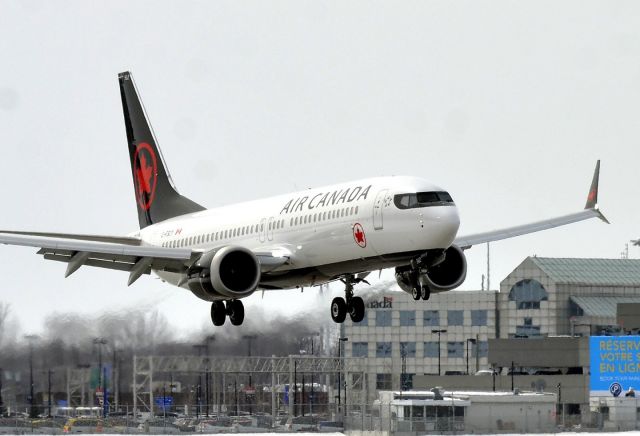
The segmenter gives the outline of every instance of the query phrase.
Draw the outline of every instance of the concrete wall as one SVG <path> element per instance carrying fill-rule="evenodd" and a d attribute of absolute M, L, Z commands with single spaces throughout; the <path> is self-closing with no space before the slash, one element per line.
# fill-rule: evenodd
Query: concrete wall
<path fill-rule="evenodd" d="M 512 398 L 508 404 L 502 403 L 498 404 L 492 403 L 474 403 L 467 410 L 467 414 L 465 418 L 465 432 L 495 433 L 501 431 L 507 431 L 523 433 L 529 433 L 550 432 L 554 431 L 556 426 L 555 403 L 529 403 L 525 401 L 518 401 Z"/>
<path fill-rule="evenodd" d="M 617 306 L 617 323 L 622 326 L 625 330 L 636 329 L 640 329 L 640 303 L 619 303 Z"/>
<path fill-rule="evenodd" d="M 561 402 L 588 405 L 589 401 L 589 375 L 549 375 L 523 376 L 517 375 L 513 377 L 515 387 L 523 391 L 540 391 L 558 393 L 557 385 L 561 382 Z M 447 391 L 454 391 L 458 389 L 466 391 L 491 391 L 493 387 L 491 375 L 485 376 L 455 376 L 415 375 L 414 380 L 414 390 L 428 390 L 436 386 L 441 386 Z M 500 375 L 496 377 L 496 391 L 511 391 L 511 376 Z"/>
<path fill-rule="evenodd" d="M 489 362 L 500 367 L 510 367 L 513 360 L 515 367 L 547 367 L 556 368 L 579 367 L 589 367 L 589 343 L 588 338 L 576 337 L 550 337 L 536 340 L 522 339 L 489 339 L 488 343 L 489 353 Z"/>
<path fill-rule="evenodd" d="M 606 406 L 608 409 L 608 417 L 603 416 L 601 426 L 603 430 L 618 431 L 638 429 L 638 407 L 640 407 L 640 400 L 636 398 L 616 397 L 593 397 L 591 400 L 591 408 L 593 412 L 602 412 Z"/>

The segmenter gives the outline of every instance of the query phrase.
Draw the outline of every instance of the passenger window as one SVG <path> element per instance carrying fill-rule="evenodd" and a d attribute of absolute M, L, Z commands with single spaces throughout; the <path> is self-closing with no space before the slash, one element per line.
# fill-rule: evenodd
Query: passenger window
<path fill-rule="evenodd" d="M 355 209 L 355 213 L 357 216 L 358 210 L 358 206 L 356 206 Z"/>

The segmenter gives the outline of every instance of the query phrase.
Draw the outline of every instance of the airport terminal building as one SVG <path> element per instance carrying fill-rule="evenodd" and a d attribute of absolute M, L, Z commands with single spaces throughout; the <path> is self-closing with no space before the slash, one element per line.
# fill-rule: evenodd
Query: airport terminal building
<path fill-rule="evenodd" d="M 507 375 L 506 361 L 516 361 L 519 372 L 533 375 L 559 371 L 563 374 L 588 374 L 588 358 L 574 356 L 570 368 L 566 367 L 566 349 L 560 348 L 545 354 L 546 368 L 536 367 L 521 357 L 509 359 L 494 340 L 532 340 L 560 336 L 616 335 L 625 333 L 637 334 L 633 327 L 638 321 L 634 304 L 640 303 L 640 259 L 576 259 L 528 257 L 501 282 L 500 291 L 453 291 L 433 295 L 429 301 L 415 301 L 407 293 L 390 291 L 369 299 L 366 319 L 359 323 L 345 322 L 341 328 L 341 336 L 349 340 L 342 342 L 344 356 L 365 357 L 369 376 L 367 388 L 372 396 L 379 390 L 425 388 L 414 383 L 417 377 L 424 381 L 426 376 L 474 374 L 478 371 L 498 367 Z M 588 405 L 588 385 L 571 401 Z M 628 323 L 620 321 L 626 307 L 630 313 Z M 492 342 L 495 354 L 492 358 Z M 446 387 L 446 378 L 441 383 Z"/>

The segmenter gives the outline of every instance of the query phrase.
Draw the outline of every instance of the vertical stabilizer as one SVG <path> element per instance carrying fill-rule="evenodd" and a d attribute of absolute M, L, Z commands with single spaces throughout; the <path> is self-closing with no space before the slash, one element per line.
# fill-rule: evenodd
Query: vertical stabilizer
<path fill-rule="evenodd" d="M 121 96 L 132 172 L 135 196 L 140 228 L 177 216 L 204 210 L 202 206 L 179 194 L 173 184 L 149 122 L 141 102 L 130 72 L 123 72 L 118 75 Z"/>

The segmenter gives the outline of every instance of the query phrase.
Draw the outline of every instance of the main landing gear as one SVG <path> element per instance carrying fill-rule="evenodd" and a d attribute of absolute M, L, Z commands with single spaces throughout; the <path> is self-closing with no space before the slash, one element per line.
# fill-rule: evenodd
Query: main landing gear
<path fill-rule="evenodd" d="M 412 270 L 409 272 L 410 276 L 410 281 L 412 288 L 411 294 L 414 300 L 429 300 L 430 296 L 430 287 L 423 285 L 420 281 L 418 272 L 416 270 Z"/>
<path fill-rule="evenodd" d="M 211 317 L 212 321 L 215 326 L 222 326 L 225 322 L 227 315 L 232 325 L 238 326 L 242 324 L 244 319 L 244 307 L 241 300 L 228 300 L 226 301 L 213 301 L 211 308 Z"/>
<path fill-rule="evenodd" d="M 345 298 L 337 297 L 332 300 L 331 307 L 331 316 L 334 322 L 341 323 L 345 321 L 347 312 L 353 322 L 359 322 L 364 319 L 365 311 L 365 307 L 363 299 L 360 297 L 353 295 L 353 285 L 362 282 L 366 283 L 365 279 L 348 276 L 346 279 L 342 280 L 346 287 L 345 292 Z"/>

